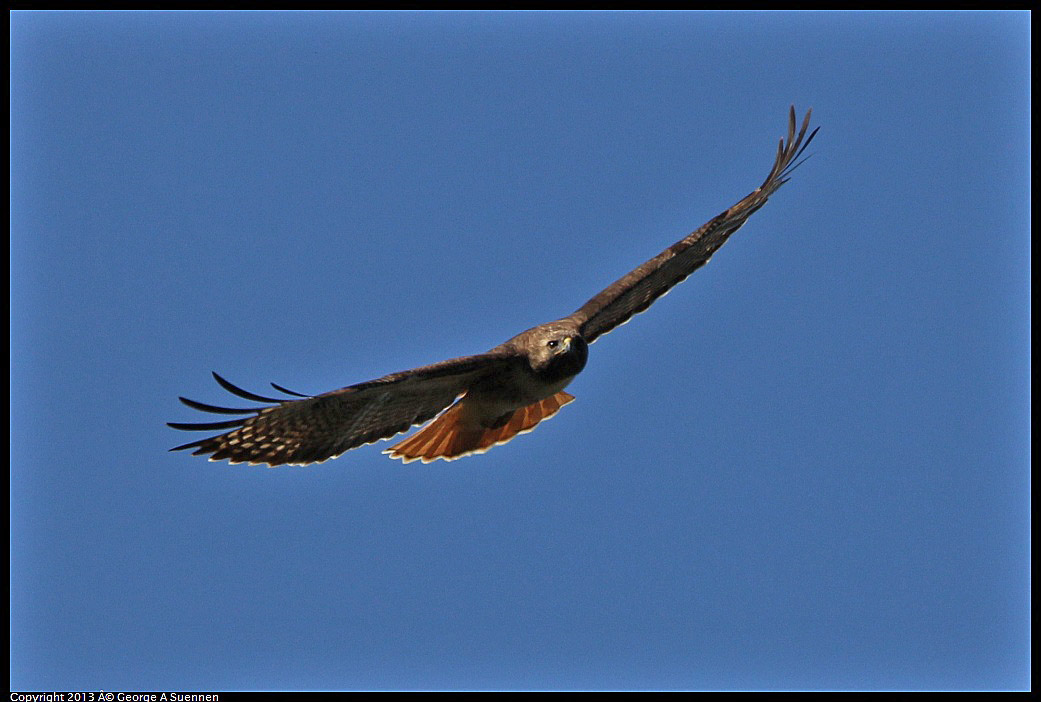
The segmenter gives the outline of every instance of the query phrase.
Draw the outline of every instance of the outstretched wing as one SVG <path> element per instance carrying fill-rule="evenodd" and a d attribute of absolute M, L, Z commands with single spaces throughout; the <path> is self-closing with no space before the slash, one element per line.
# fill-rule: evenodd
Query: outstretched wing
<path fill-rule="evenodd" d="M 232 463 L 305 465 L 335 457 L 350 449 L 395 435 L 432 418 L 466 391 L 476 380 L 501 371 L 513 358 L 507 353 L 488 353 L 444 361 L 311 397 L 275 386 L 279 391 L 305 399 L 280 399 L 262 396 L 238 388 L 215 373 L 213 378 L 229 392 L 249 400 L 277 404 L 255 408 L 227 408 L 210 405 L 181 397 L 183 403 L 194 409 L 217 414 L 250 415 L 226 421 L 197 423 L 168 423 L 175 429 L 208 431 L 228 429 L 232 431 L 175 447 L 171 450 L 195 449 L 193 455 L 211 454 L 210 460 L 228 459 Z"/>
<path fill-rule="evenodd" d="M 647 309 L 654 301 L 703 265 L 752 214 L 765 204 L 770 195 L 786 182 L 794 169 L 801 163 L 796 161 L 817 133 L 817 128 L 806 138 L 810 117 L 808 110 L 797 137 L 795 110 L 791 107 L 787 140 L 781 139 L 773 168 L 762 185 L 742 200 L 660 254 L 641 265 L 602 291 L 566 319 L 577 324 L 584 339 L 590 343 L 600 336 L 625 323 L 633 316 Z"/>

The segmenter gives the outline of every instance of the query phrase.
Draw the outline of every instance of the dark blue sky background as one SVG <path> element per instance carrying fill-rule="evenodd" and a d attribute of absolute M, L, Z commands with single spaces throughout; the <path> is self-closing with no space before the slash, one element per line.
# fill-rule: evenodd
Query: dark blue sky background
<path fill-rule="evenodd" d="M 13 689 L 344 689 L 367 688 L 1022 689 L 1029 686 L 1029 17 L 1025 14 L 263 14 L 18 13 L 11 15 L 11 460 L 11 684 Z M 198 419 L 176 396 L 227 403 L 210 370 L 260 392 L 269 380 L 312 394 L 494 346 L 523 329 L 561 316 L 752 190 L 768 172 L 792 102 L 822 127 L 809 162 L 705 267 L 630 324 L 593 345 L 587 368 L 568 389 L 579 399 L 534 432 L 473 459 L 402 466 L 370 445 L 316 467 L 273 469 L 210 462 L 166 449 L 192 438 L 163 424 Z"/>

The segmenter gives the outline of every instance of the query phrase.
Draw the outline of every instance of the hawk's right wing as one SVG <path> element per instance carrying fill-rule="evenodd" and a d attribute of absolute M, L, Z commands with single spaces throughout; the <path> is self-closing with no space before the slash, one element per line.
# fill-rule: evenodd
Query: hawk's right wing
<path fill-rule="evenodd" d="M 231 393 L 250 400 L 277 404 L 264 407 L 235 409 L 214 406 L 181 397 L 181 402 L 194 409 L 217 414 L 251 415 L 226 421 L 201 423 L 168 423 L 175 429 L 199 431 L 228 429 L 232 431 L 182 445 L 170 450 L 194 449 L 193 455 L 211 454 L 210 460 L 228 459 L 231 463 L 306 464 L 333 458 L 350 449 L 394 435 L 431 419 L 466 391 L 475 381 L 500 372 L 515 360 L 503 351 L 448 360 L 310 397 L 275 386 L 279 390 L 304 399 L 278 399 L 256 395 L 235 386 L 214 373 L 216 381 Z"/>

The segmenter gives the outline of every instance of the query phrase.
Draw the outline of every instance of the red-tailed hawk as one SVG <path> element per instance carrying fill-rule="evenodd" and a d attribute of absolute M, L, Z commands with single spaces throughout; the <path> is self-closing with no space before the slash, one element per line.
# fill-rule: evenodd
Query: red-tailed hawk
<path fill-rule="evenodd" d="M 434 418 L 427 426 L 384 452 L 406 461 L 449 460 L 485 451 L 533 428 L 575 398 L 563 390 L 586 364 L 589 344 L 648 308 L 655 300 L 707 262 L 719 247 L 788 179 L 817 130 L 806 136 L 811 112 L 807 112 L 797 136 L 794 107 L 790 111 L 787 139 L 781 138 L 773 167 L 763 184 L 742 200 L 602 291 L 569 316 L 525 331 L 483 354 L 443 361 L 315 396 L 302 395 L 273 384 L 275 389 L 292 397 L 280 399 L 250 393 L 213 374 L 219 384 L 233 394 L 268 406 L 236 409 L 215 406 L 180 398 L 189 407 L 214 414 L 241 415 L 228 421 L 168 424 L 180 430 L 231 430 L 221 434 L 175 447 L 171 450 L 194 449 L 193 455 L 210 455 L 210 460 L 228 459 L 232 463 L 305 465 L 333 458 L 353 448 L 398 434 Z"/>

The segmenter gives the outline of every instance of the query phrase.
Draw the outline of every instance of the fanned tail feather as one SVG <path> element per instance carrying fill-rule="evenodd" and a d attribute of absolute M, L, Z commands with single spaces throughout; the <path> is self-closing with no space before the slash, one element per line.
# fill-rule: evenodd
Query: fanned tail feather
<path fill-rule="evenodd" d="M 559 392 L 554 395 L 532 404 L 518 409 L 500 426 L 492 428 L 470 427 L 463 421 L 464 401 L 458 402 L 417 433 L 383 452 L 392 458 L 399 459 L 406 463 L 417 460 L 427 463 L 438 459 L 453 460 L 467 455 L 483 453 L 494 446 L 508 442 L 517 435 L 531 431 L 538 423 L 555 415 L 562 407 L 576 399 L 566 392 Z"/>

